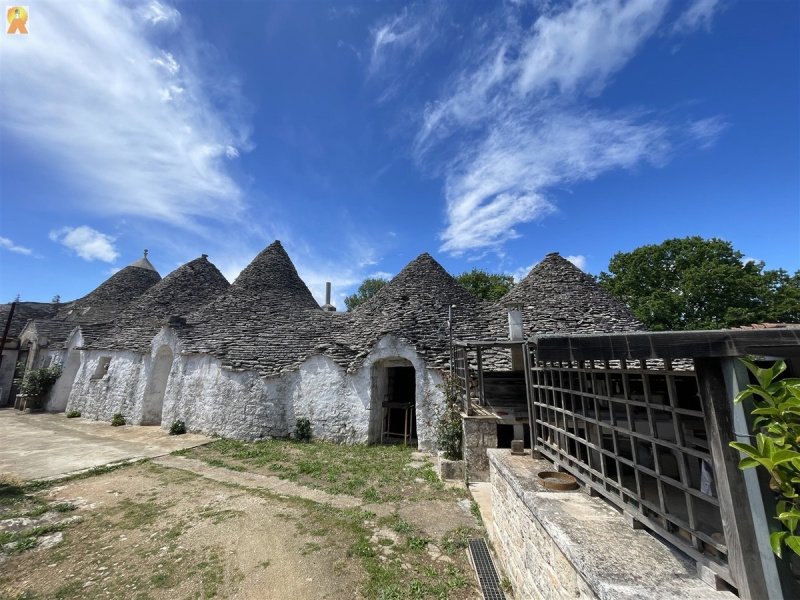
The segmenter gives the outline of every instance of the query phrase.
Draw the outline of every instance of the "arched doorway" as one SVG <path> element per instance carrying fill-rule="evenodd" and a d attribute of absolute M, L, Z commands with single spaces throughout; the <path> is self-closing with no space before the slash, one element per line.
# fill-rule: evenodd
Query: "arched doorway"
<path fill-rule="evenodd" d="M 81 363 L 80 351 L 74 348 L 69 351 L 60 376 L 53 387 L 47 409 L 53 412 L 61 412 L 66 409 L 73 384 Z"/>
<path fill-rule="evenodd" d="M 173 361 L 173 354 L 169 346 L 162 346 L 156 354 L 144 394 L 141 425 L 161 425 L 163 403 L 167 384 Z"/>
<path fill-rule="evenodd" d="M 370 441 L 374 443 L 389 443 L 398 441 L 407 444 L 416 439 L 416 370 L 409 360 L 397 357 L 376 361 L 372 367 L 372 399 L 371 406 L 373 415 L 372 419 Z"/>

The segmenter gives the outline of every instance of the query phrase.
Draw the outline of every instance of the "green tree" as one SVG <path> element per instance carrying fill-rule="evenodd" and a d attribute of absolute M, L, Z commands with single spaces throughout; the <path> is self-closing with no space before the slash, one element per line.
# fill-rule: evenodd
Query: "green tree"
<path fill-rule="evenodd" d="M 344 301 L 347 307 L 348 311 L 352 311 L 358 306 L 368 300 L 387 284 L 388 280 L 381 278 L 367 278 L 360 285 L 356 293 L 345 297 Z"/>
<path fill-rule="evenodd" d="M 491 274 L 485 271 L 473 267 L 471 271 L 465 272 L 455 277 L 456 281 L 463 287 L 478 297 L 488 301 L 496 301 L 506 294 L 514 286 L 514 281 L 512 275 L 500 274 Z"/>
<path fill-rule="evenodd" d="M 791 275 L 783 269 L 765 272 L 770 290 L 770 296 L 767 319 L 771 322 L 800 323 L 800 270 Z"/>
<path fill-rule="evenodd" d="M 608 290 L 627 304 L 638 318 L 653 330 L 676 330 L 721 328 L 792 316 L 796 319 L 800 306 L 796 289 L 799 284 L 784 271 L 763 271 L 764 263 L 759 261 L 742 262 L 743 254 L 733 248 L 730 242 L 715 238 L 705 239 L 698 236 L 667 240 L 661 244 L 643 246 L 627 253 L 615 253 L 609 264 L 609 272 L 600 273 L 599 282 Z"/>

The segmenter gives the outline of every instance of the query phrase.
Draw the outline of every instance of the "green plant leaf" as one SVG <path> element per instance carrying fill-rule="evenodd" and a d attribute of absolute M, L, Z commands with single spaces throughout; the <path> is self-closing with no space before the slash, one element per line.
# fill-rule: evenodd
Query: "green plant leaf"
<path fill-rule="evenodd" d="M 772 461 L 775 466 L 800 458 L 800 452 L 797 452 L 789 450 L 779 450 L 771 457 Z"/>
<path fill-rule="evenodd" d="M 739 465 L 738 464 L 739 469 L 744 470 L 758 466 L 760 464 L 759 461 L 754 458 L 747 457 L 740 460 Z"/>
<path fill-rule="evenodd" d="M 789 533 L 786 531 L 778 531 L 770 534 L 770 544 L 773 552 L 778 558 L 782 558 L 782 548 L 784 539 L 788 537 Z"/>
<path fill-rule="evenodd" d="M 738 442 L 731 442 L 730 446 L 739 451 L 751 457 L 756 458 L 756 457 L 760 458 L 762 455 L 760 451 L 752 445 L 744 443 Z"/>
<path fill-rule="evenodd" d="M 800 536 L 789 535 L 784 540 L 786 545 L 796 554 L 800 557 Z"/>

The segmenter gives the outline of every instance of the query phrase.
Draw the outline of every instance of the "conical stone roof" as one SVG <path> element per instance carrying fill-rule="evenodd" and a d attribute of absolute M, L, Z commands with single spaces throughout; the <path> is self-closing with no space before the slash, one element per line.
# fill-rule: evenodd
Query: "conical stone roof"
<path fill-rule="evenodd" d="M 148 348 L 152 339 L 167 320 L 172 317 L 185 317 L 223 294 L 231 286 L 219 270 L 204 255 L 181 266 L 149 289 L 125 309 L 115 321 L 115 327 L 105 337 L 86 343 L 90 347 L 106 347 L 144 351 Z"/>
<path fill-rule="evenodd" d="M 449 361 L 449 334 L 448 323 L 449 307 L 453 305 L 453 339 L 475 339 L 488 334 L 487 315 L 492 308 L 490 304 L 476 297 L 464 288 L 428 253 L 423 253 L 413 260 L 396 276 L 374 296 L 353 311 L 352 340 L 351 345 L 358 345 L 368 351 L 381 336 L 391 334 L 415 346 L 418 353 L 437 366 L 442 366 Z"/>
<path fill-rule="evenodd" d="M 323 352 L 344 366 L 353 352 L 340 341 L 342 328 L 350 316 L 322 311 L 310 292 L 297 273 L 293 264 L 280 243 L 276 241 L 259 254 L 242 272 L 230 288 L 215 300 L 188 317 L 186 326 L 176 328 L 187 352 L 207 353 L 219 358 L 226 367 L 238 370 L 253 370 L 264 376 L 272 376 L 295 368 L 312 354 Z"/>
<path fill-rule="evenodd" d="M 12 339 L 18 337 L 28 321 L 33 320 L 49 319 L 55 316 L 60 309 L 65 306 L 61 304 L 33 302 L 17 302 L 9 326 L 8 339 Z M 11 303 L 7 304 L 0 304 L 0 329 L 4 329 L 11 309 Z"/>
<path fill-rule="evenodd" d="M 120 311 L 150 288 L 162 279 L 155 269 L 129 265 L 113 275 L 89 294 L 63 307 L 59 312 L 56 318 L 60 320 L 81 323 L 96 323 L 109 322 L 118 316 Z"/>
<path fill-rule="evenodd" d="M 624 304 L 612 296 L 593 279 L 557 253 L 550 253 L 529 272 L 527 276 L 496 303 L 500 306 L 515 303 L 521 303 L 523 312 L 523 325 L 526 337 L 547 333 L 602 333 L 641 330 L 645 329 Z"/>
<path fill-rule="evenodd" d="M 279 241 L 275 241 L 262 251 L 240 274 L 231 286 L 230 295 L 239 297 L 250 296 L 257 297 L 260 302 L 269 304 L 273 307 L 298 308 L 320 308 L 307 286 L 300 278 L 290 258 Z"/>

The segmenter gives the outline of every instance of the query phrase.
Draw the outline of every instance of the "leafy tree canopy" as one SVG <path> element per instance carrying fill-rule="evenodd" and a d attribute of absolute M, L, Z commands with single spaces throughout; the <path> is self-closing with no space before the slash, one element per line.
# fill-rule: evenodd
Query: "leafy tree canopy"
<path fill-rule="evenodd" d="M 667 240 L 657 245 L 646 245 L 629 252 L 616 253 L 610 261 L 608 271 L 600 274 L 599 281 L 608 290 L 626 303 L 637 317 L 652 330 L 714 329 L 761 322 L 800 322 L 800 271 L 791 276 L 784 270 L 764 271 L 764 263 L 760 261 L 742 262 L 744 255 L 733 248 L 730 242 L 715 238 L 706 239 L 697 236 Z"/>
<path fill-rule="evenodd" d="M 455 277 L 458 283 L 476 296 L 485 300 L 492 301 L 496 301 L 507 293 L 514 286 L 514 281 L 512 275 L 500 274 L 492 274 L 474 267 L 471 271 L 465 272 Z"/>
<path fill-rule="evenodd" d="M 351 295 L 345 297 L 344 301 L 347 307 L 348 311 L 352 311 L 358 306 L 368 300 L 387 284 L 388 280 L 381 278 L 366 278 L 361 284 L 355 294 Z"/>

